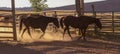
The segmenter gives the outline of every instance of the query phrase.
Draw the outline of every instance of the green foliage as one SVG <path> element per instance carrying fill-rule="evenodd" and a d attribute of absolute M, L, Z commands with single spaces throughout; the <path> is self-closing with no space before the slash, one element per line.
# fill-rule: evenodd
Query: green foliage
<path fill-rule="evenodd" d="M 48 8 L 48 5 L 44 3 L 48 1 L 46 0 L 29 0 L 30 4 L 31 2 L 31 7 L 32 7 L 34 11 L 38 12 L 43 10 L 44 8 Z"/>

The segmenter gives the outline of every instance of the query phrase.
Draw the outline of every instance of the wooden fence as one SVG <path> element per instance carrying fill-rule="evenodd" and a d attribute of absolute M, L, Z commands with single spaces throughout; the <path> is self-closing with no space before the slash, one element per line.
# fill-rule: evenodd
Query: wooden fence
<path fill-rule="evenodd" d="M 108 11 L 109 12 L 101 11 L 97 11 L 99 12 L 95 12 L 96 18 L 99 18 L 101 20 L 103 28 L 102 29 L 101 31 L 100 29 L 100 33 L 110 34 L 115 35 L 116 34 L 120 34 L 120 12 Z M 1 24 L 0 27 L 0 28 L 4 28 L 3 31 L 0 31 L 0 34 L 9 34 L 5 36 L 5 35 L 0 36 L 0 38 L 7 38 L 5 39 L 10 38 L 14 38 L 13 31 L 13 21 L 8 21 L 6 22 L 10 22 L 10 24 L 6 24 L 2 25 L 1 23 L 6 23 L 5 22 L 5 21 L 0 21 L 0 24 Z M 70 15 L 77 16 L 76 12 L 73 10 L 68 10 L 64 11 L 48 11 L 41 13 L 44 15 L 48 16 L 52 16 L 60 18 L 64 16 Z M 93 16 L 92 10 L 91 12 L 85 12 L 85 15 L 89 16 Z M 88 29 L 89 30 L 95 31 L 94 30 L 94 29 L 93 25 L 90 25 Z M 16 19 L 16 21 L 19 21 L 19 19 Z M 4 30 L 5 28 L 5 32 Z"/>
<path fill-rule="evenodd" d="M 7 40 L 5 39 L 9 40 L 13 40 L 14 36 L 13 35 L 13 23 L 12 19 L 10 19 L 12 20 L 8 19 L 12 17 L 4 16 L 1 16 L 0 19 L 0 40 Z M 7 17 L 7 19 L 5 18 Z"/>
<path fill-rule="evenodd" d="M 12 15 L 13 13 L 12 14 L 13 10 L 0 10 L 3 14 L 0 14 L 0 40 L 15 40 L 16 41 L 17 40 L 16 31 L 15 32 L 16 28 L 16 25 L 13 24 L 17 24 L 13 21 L 16 19 L 13 20 L 13 19 L 15 15 L 14 16 Z M 4 14 L 3 12 L 7 12 L 9 14 Z"/>

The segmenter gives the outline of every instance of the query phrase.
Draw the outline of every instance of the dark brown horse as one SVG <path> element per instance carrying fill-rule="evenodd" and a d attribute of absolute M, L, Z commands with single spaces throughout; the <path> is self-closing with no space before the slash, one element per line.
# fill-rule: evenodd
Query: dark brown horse
<path fill-rule="evenodd" d="M 40 30 L 44 33 L 40 36 L 40 38 L 44 36 L 46 28 L 49 22 L 50 24 L 52 22 L 58 29 L 59 27 L 59 25 L 58 18 L 49 17 L 43 16 L 40 16 L 36 17 L 35 18 L 33 17 L 21 18 L 20 25 L 20 32 L 22 29 L 22 22 L 25 26 L 25 28 L 22 33 L 21 37 L 23 37 L 24 32 L 27 30 L 28 30 L 28 33 L 32 39 L 30 31 L 30 27 L 34 29 L 42 29 Z"/>
<path fill-rule="evenodd" d="M 80 30 L 82 35 L 83 36 L 79 37 L 78 40 L 82 37 L 84 38 L 82 39 L 86 40 L 85 36 L 86 30 L 88 26 L 88 25 L 93 24 L 94 24 L 99 28 L 101 29 L 102 27 L 102 25 L 99 19 L 93 17 L 85 16 L 76 17 L 72 16 L 66 16 L 68 17 L 61 18 L 60 22 L 62 29 L 63 27 L 63 23 L 65 26 L 63 36 L 63 38 L 66 31 L 67 31 L 69 35 L 71 38 L 72 40 L 72 37 L 70 33 L 69 28 L 70 26 L 74 28 L 79 28 L 79 34 L 80 36 Z"/>

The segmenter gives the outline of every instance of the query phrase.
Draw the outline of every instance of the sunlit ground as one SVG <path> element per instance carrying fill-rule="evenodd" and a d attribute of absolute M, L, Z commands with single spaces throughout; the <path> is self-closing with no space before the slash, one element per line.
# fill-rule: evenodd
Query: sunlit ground
<path fill-rule="evenodd" d="M 45 35 L 40 39 L 39 37 L 42 35 L 42 32 L 38 30 L 33 31 L 35 30 L 31 30 L 32 39 L 27 32 L 27 30 L 23 36 L 23 38 L 21 38 L 21 34 L 18 34 L 18 39 L 21 41 L 29 42 L 30 40 L 30 42 L 35 41 L 59 41 L 57 40 L 62 41 L 71 41 L 70 37 L 68 37 L 67 33 L 63 39 L 63 36 L 61 32 L 55 32 L 47 30 L 46 31 Z M 67 35 L 67 36 L 66 37 L 66 35 Z"/>
<path fill-rule="evenodd" d="M 65 34 L 64 39 L 63 36 L 63 32 L 62 34 L 63 30 L 62 29 L 58 29 L 62 31 L 58 31 L 56 32 L 52 30 L 54 29 L 50 29 L 49 26 L 47 28 L 44 36 L 40 39 L 39 37 L 43 34 L 40 29 L 35 29 L 37 30 L 30 29 L 31 34 L 32 38 L 31 38 L 27 32 L 27 29 L 23 36 L 23 39 L 21 36 L 22 31 L 23 33 L 24 26 L 23 24 L 23 28 L 21 32 L 19 32 L 19 27 L 15 28 L 17 29 L 17 37 L 18 41 L 26 42 L 30 42 L 41 41 L 71 41 L 71 38 L 67 35 L 69 34 Z M 13 29 L 11 28 L 0 27 L 0 31 L 6 32 L 4 31 L 9 32 L 13 32 Z M 0 33 L 0 36 L 5 37 L 13 37 L 13 33 Z M 11 23 L 0 23 L 0 25 L 8 26 L 12 26 Z M 9 38 L 3 38 L 4 40 L 12 40 Z M 75 37 L 75 36 L 74 35 L 74 37 Z M 2 39 L 2 38 L 1 38 L 1 39 Z"/>

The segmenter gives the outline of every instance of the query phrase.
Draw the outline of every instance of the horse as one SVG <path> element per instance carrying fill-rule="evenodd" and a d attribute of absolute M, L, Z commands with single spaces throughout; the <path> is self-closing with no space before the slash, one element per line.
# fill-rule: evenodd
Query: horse
<path fill-rule="evenodd" d="M 102 29 L 102 25 L 99 19 L 95 18 L 96 17 L 84 16 L 75 17 L 73 16 L 67 16 L 60 19 L 60 24 L 63 29 L 63 26 L 65 26 L 63 34 L 63 38 L 66 31 L 67 31 L 69 35 L 71 38 L 72 40 L 72 37 L 70 33 L 69 28 L 70 26 L 74 28 L 78 28 L 79 30 L 79 34 L 80 36 L 80 31 L 82 35 L 83 36 L 79 37 L 78 40 L 82 37 L 84 38 L 82 39 L 86 40 L 85 36 L 87 28 L 88 28 L 88 25 L 93 24 L 94 24 L 100 29 Z"/>
<path fill-rule="evenodd" d="M 21 36 L 23 39 L 23 35 L 26 30 L 28 30 L 28 33 L 32 39 L 32 37 L 30 31 L 30 27 L 34 29 L 42 29 L 40 30 L 44 33 L 38 38 L 42 38 L 44 36 L 45 32 L 46 29 L 48 24 L 52 22 L 58 29 L 59 27 L 59 23 L 58 18 L 50 17 L 40 15 L 40 16 L 34 18 L 34 17 L 21 18 L 20 25 L 19 31 L 20 30 L 21 32 L 22 28 L 22 24 L 26 25 L 25 26 L 25 28 L 22 33 Z"/>

